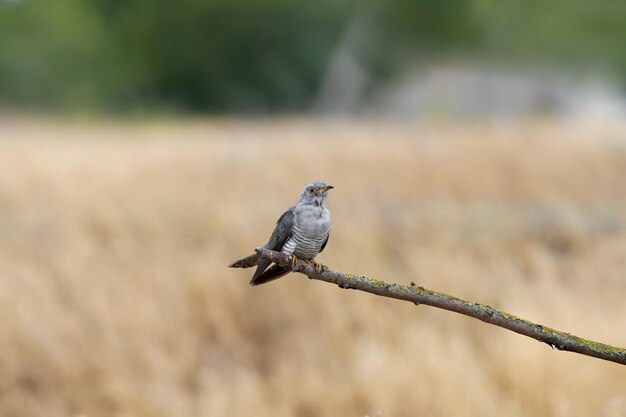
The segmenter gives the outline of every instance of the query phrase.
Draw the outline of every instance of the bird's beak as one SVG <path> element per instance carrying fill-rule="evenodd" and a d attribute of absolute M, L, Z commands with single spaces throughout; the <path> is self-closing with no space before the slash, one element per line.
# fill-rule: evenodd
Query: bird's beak
<path fill-rule="evenodd" d="M 333 186 L 329 185 L 326 186 L 326 187 L 321 190 L 321 191 L 325 192 L 329 190 L 334 188 Z"/>

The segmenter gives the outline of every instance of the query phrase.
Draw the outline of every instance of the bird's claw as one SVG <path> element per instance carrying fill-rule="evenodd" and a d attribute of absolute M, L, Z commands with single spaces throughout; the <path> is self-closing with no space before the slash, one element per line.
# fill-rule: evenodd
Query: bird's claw
<path fill-rule="evenodd" d="M 314 259 L 311 259 L 310 262 L 313 263 L 317 272 L 322 272 L 323 268 L 323 265 L 321 263 Z"/>
<path fill-rule="evenodd" d="M 292 271 L 295 267 L 297 263 L 298 259 L 295 255 L 291 254 L 290 257 L 292 263 L 291 267 Z"/>

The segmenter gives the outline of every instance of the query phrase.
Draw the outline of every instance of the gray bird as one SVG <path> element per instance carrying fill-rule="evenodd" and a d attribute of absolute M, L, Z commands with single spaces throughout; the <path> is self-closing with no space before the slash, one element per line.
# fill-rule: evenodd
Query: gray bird
<path fill-rule="evenodd" d="M 269 240 L 263 247 L 270 250 L 279 251 L 291 256 L 294 264 L 298 258 L 314 262 L 319 269 L 320 264 L 314 259 L 316 255 L 323 251 L 328 241 L 331 227 L 331 220 L 330 213 L 324 204 L 328 190 L 335 188 L 323 182 L 315 182 L 305 186 L 298 203 L 284 212 L 277 221 L 276 226 Z M 260 258 L 259 254 L 255 253 L 228 265 L 230 267 L 241 268 L 257 267 L 249 285 L 259 285 L 281 277 L 288 273 L 290 269 L 274 264 L 270 267 L 270 261 Z"/>

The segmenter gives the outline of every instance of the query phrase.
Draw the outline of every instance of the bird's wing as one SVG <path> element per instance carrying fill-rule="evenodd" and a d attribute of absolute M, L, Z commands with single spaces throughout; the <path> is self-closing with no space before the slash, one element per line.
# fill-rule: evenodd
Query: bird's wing
<path fill-rule="evenodd" d="M 282 214 L 276 223 L 276 226 L 265 248 L 276 251 L 280 251 L 284 245 L 292 235 L 294 224 L 294 220 L 295 216 L 294 207 L 291 207 Z"/>
<path fill-rule="evenodd" d="M 292 235 L 292 229 L 293 231 L 295 213 L 294 212 L 294 207 L 291 207 L 284 212 L 277 221 L 276 226 L 268 242 L 265 246 L 265 248 L 276 251 L 280 251 L 285 243 L 287 242 Z M 251 285 L 256 285 L 255 281 L 265 270 L 269 266 L 271 262 L 264 259 L 260 259 L 256 270 L 250 282 Z"/>
<path fill-rule="evenodd" d="M 250 282 L 250 285 L 259 285 L 276 279 L 281 277 L 285 275 L 291 271 L 291 269 L 285 268 L 277 264 L 273 264 Z"/>
<path fill-rule="evenodd" d="M 328 234 L 319 251 L 320 254 L 323 251 L 327 244 L 330 236 L 330 229 L 328 233 Z"/>

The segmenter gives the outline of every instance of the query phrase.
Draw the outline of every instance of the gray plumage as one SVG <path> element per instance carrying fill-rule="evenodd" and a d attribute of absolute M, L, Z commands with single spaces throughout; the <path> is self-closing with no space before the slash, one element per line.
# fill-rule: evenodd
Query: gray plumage
<path fill-rule="evenodd" d="M 292 255 L 305 260 L 312 260 L 325 248 L 330 234 L 331 224 L 330 212 L 324 205 L 328 190 L 335 188 L 322 182 L 315 182 L 305 186 L 298 203 L 284 212 L 277 221 L 275 228 L 264 248 L 282 252 L 288 255 Z M 250 282 L 251 285 L 258 285 L 278 278 L 291 271 L 276 264 L 270 266 L 271 262 L 261 258 L 256 253 L 232 263 L 230 267 L 246 268 L 258 266 Z"/>

